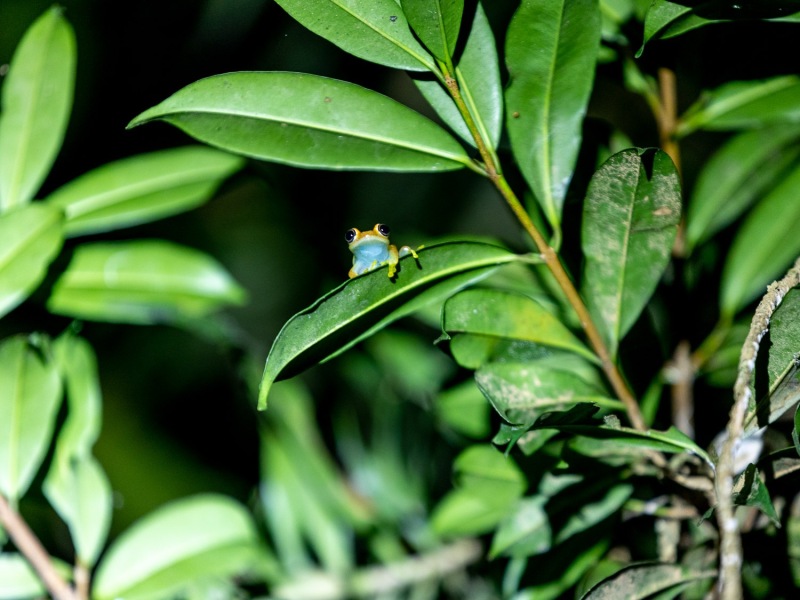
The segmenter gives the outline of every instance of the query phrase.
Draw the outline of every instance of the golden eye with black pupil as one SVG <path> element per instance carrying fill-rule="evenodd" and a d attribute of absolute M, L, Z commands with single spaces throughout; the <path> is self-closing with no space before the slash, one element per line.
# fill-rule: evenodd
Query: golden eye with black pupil
<path fill-rule="evenodd" d="M 357 235 L 358 231 L 354 228 L 350 228 L 345 234 L 345 239 L 347 243 L 352 243 L 355 239 Z"/>
<path fill-rule="evenodd" d="M 390 228 L 387 225 L 383 224 L 378 224 L 376 228 L 380 234 L 384 236 L 384 237 L 388 237 L 390 232 Z"/>

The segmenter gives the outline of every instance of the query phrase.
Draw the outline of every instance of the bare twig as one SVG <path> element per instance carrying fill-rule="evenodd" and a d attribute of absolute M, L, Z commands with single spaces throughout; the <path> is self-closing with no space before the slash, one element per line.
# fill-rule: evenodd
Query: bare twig
<path fill-rule="evenodd" d="M 771 317 L 791 288 L 800 285 L 800 257 L 781 280 L 772 283 L 756 309 L 748 335 L 743 346 L 740 358 L 737 378 L 733 388 L 734 398 L 726 431 L 726 438 L 719 453 L 715 481 L 716 503 L 716 514 L 720 532 L 720 592 L 723 600 L 737 600 L 742 597 L 741 569 L 743 561 L 740 533 L 733 506 L 734 454 L 742 436 L 745 416 L 751 399 L 750 385 L 761 340 L 768 330 Z"/>
<path fill-rule="evenodd" d="M 19 514 L 11 507 L 7 499 L 0 493 L 0 522 L 20 552 L 28 561 L 37 573 L 45 586 L 55 600 L 77 600 L 77 596 L 70 586 L 56 571 L 50 557 L 39 540 Z"/>

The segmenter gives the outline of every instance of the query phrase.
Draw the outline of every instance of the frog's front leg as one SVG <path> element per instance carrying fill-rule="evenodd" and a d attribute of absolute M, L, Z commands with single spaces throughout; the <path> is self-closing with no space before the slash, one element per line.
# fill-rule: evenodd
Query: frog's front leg
<path fill-rule="evenodd" d="M 389 255 L 388 259 L 382 264 L 388 264 L 388 276 L 390 279 L 393 278 L 397 270 L 397 265 L 399 261 L 399 257 L 400 255 L 396 246 L 391 244 L 387 248 Z"/>

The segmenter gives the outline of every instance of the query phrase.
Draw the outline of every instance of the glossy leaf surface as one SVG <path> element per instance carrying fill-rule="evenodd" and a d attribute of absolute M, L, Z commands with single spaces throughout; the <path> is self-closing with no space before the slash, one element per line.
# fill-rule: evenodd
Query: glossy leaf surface
<path fill-rule="evenodd" d="M 418 37 L 426 47 L 435 57 L 444 62 L 448 62 L 453 54 L 459 33 L 464 5 L 464 0 L 401 0 L 401 5 L 411 27 Z"/>
<path fill-rule="evenodd" d="M 597 325 L 604 334 L 612 356 L 616 355 L 618 343 L 634 323 L 654 291 L 668 263 L 681 213 L 680 179 L 672 161 L 666 153 L 629 149 L 614 155 L 592 176 L 584 206 L 582 229 L 582 247 L 585 260 L 582 294 Z"/>
<path fill-rule="evenodd" d="M 60 7 L 53 7 L 36 20 L 28 30 L 17 48 L 2 86 L 0 122 L 0 212 L 31 200 L 49 171 L 61 145 L 72 105 L 76 57 L 74 33 L 64 18 Z"/>
<path fill-rule="evenodd" d="M 41 282 L 51 261 L 61 248 L 63 241 L 63 216 L 60 211 L 37 203 L 21 207 L 0 215 L 0 316 L 4 315 L 24 300 Z"/>
<path fill-rule="evenodd" d="M 279 5 L 306 28 L 335 44 L 345 51 L 360 58 L 395 68 L 414 71 L 431 70 L 435 68 L 433 59 L 414 37 L 403 12 L 395 0 L 371 0 L 367 2 L 356 0 L 276 0 Z"/>
<path fill-rule="evenodd" d="M 83 319 L 141 324 L 174 323 L 202 317 L 229 304 L 241 304 L 245 298 L 245 293 L 224 268 L 211 257 L 199 251 L 164 241 L 144 240 L 128 242 L 86 244 L 78 247 L 67 269 L 57 281 L 48 302 L 48 307 L 52 312 Z"/>
<path fill-rule="evenodd" d="M 486 364 L 475 373 L 476 383 L 498 413 L 509 423 L 528 426 L 544 413 L 556 410 L 565 410 L 580 402 L 591 402 L 610 408 L 619 410 L 623 408 L 622 404 L 607 397 L 603 390 L 576 377 L 571 371 L 558 369 L 548 364 L 542 364 L 535 361 L 527 363 L 503 362 Z"/>
<path fill-rule="evenodd" d="M 61 383 L 57 369 L 47 356 L 47 349 L 34 347 L 25 337 L 18 336 L 3 340 L 0 344 L 0 493 L 14 501 L 26 492 L 48 449 L 61 398 Z"/>
<path fill-rule="evenodd" d="M 593 83 L 595 66 L 600 40 L 600 21 L 598 4 L 593 0 L 523 0 L 509 25 L 506 42 L 506 60 L 511 82 L 506 91 L 506 121 L 513 152 L 525 178 L 551 225 L 559 231 L 563 203 L 573 172 L 581 140 L 582 124 Z"/>
<path fill-rule="evenodd" d="M 686 236 L 688 248 L 692 248 L 734 220 L 774 185 L 800 157 L 800 127 L 783 125 L 743 132 L 726 142 L 707 162 L 699 176 L 688 207 Z"/>
<path fill-rule="evenodd" d="M 224 179 L 243 166 L 244 161 L 238 157 L 206 147 L 185 147 L 139 155 L 104 165 L 66 184 L 48 196 L 45 202 L 64 211 L 66 218 L 66 231 L 69 236 L 108 231 L 151 221 L 192 209 L 206 202 Z"/>
<path fill-rule="evenodd" d="M 499 61 L 493 32 L 482 5 L 477 3 L 474 16 L 463 51 L 458 59 L 455 69 L 459 88 L 472 117 L 483 138 L 495 149 L 499 143 L 503 122 L 503 95 L 501 83 Z M 436 78 L 414 78 L 415 83 L 422 94 L 446 124 L 465 141 L 474 147 L 475 141 L 453 100 Z"/>
<path fill-rule="evenodd" d="M 800 351 L 800 289 L 794 288 L 786 293 L 781 302 L 780 306 L 776 309 L 771 318 L 769 335 L 770 345 L 768 349 L 768 366 L 769 388 L 773 386 L 784 373 L 788 365 L 794 362 L 796 357 Z"/>
<path fill-rule="evenodd" d="M 198 140 L 228 151 L 258 159 L 303 167 L 395 171 L 441 171 L 461 168 L 472 163 L 460 144 L 438 125 L 407 107 L 383 95 L 350 83 L 302 73 L 270 72 L 242 72 L 213 76 L 194 82 L 134 119 L 129 128 L 154 120 L 163 120 L 181 129 Z"/>
<path fill-rule="evenodd" d="M 790 75 L 759 81 L 739 81 L 727 83 L 709 92 L 687 110 L 677 127 L 677 135 L 684 136 L 698 129 L 719 130 L 760 127 L 771 124 L 800 122 L 800 76 Z"/>
<path fill-rule="evenodd" d="M 738 231 L 727 257 L 722 276 L 720 301 L 721 313 L 731 317 L 748 303 L 766 292 L 766 286 L 781 275 L 800 252 L 800 238 L 797 234 L 796 224 L 800 221 L 800 197 L 796 192 L 800 183 L 800 165 L 798 165 L 752 210 Z"/>
<path fill-rule="evenodd" d="M 591 361 L 597 361 L 596 356 L 581 342 L 551 313 L 535 300 L 519 294 L 489 289 L 476 289 L 463 291 L 449 299 L 444 306 L 442 317 L 442 328 L 448 334 L 467 333 L 532 342 L 574 352 Z"/>
<path fill-rule="evenodd" d="M 117 539 L 102 560 L 96 575 L 93 596 L 99 600 L 109 600 L 122 597 L 134 599 L 175 597 L 192 582 L 211 577 L 226 577 L 251 568 L 262 553 L 259 535 L 250 515 L 241 505 L 226 497 L 208 494 L 175 501 L 151 513 L 134 524 Z"/>
<path fill-rule="evenodd" d="M 455 242 L 426 247 L 420 250 L 418 262 L 410 256 L 400 260 L 400 269 L 395 280 L 388 279 L 386 268 L 380 268 L 346 282 L 321 298 L 308 308 L 292 317 L 284 326 L 274 342 L 266 363 L 259 393 L 259 408 L 265 408 L 270 387 L 275 380 L 295 375 L 311 365 L 333 357 L 393 321 L 414 311 L 431 302 L 442 300 L 467 285 L 488 275 L 496 266 L 516 260 L 517 256 L 499 247 L 481 243 Z"/>

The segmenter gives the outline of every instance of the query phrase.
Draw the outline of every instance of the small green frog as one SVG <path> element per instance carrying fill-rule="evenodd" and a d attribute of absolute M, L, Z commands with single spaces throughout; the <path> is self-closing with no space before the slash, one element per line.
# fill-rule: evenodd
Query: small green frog
<path fill-rule="evenodd" d="M 399 258 L 411 254 L 415 259 L 419 259 L 417 253 L 408 246 L 403 246 L 399 249 L 388 241 L 390 230 L 387 225 L 378 223 L 371 230 L 362 232 L 354 227 L 346 231 L 345 238 L 353 255 L 353 265 L 348 274 L 350 279 L 384 265 L 389 265 L 388 276 L 390 279 L 395 275 Z"/>

